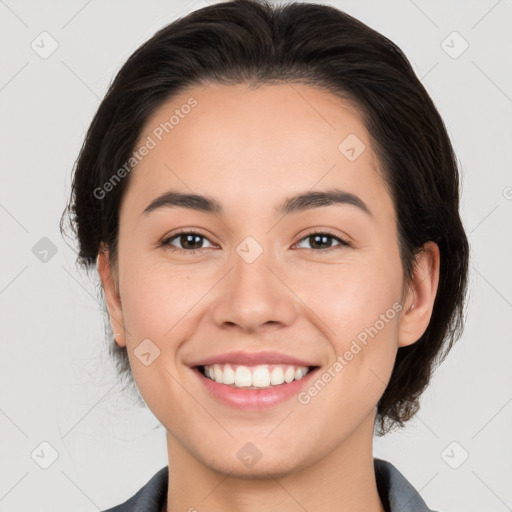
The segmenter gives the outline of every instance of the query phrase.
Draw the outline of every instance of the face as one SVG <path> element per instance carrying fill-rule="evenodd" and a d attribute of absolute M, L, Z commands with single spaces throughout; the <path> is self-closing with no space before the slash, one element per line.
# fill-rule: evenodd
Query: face
<path fill-rule="evenodd" d="M 158 109 L 147 121 L 137 147 L 152 140 L 155 144 L 133 171 L 120 210 L 118 265 L 110 281 L 106 253 L 100 253 L 98 264 L 106 294 L 114 332 L 121 332 L 118 343 L 127 347 L 135 382 L 147 405 L 167 430 L 169 444 L 204 467 L 235 475 L 293 472 L 371 439 L 376 407 L 389 379 L 398 347 L 416 342 L 427 326 L 438 281 L 421 276 L 414 295 L 403 292 L 402 268 L 399 256 L 395 210 L 379 173 L 379 164 L 357 109 L 322 90 L 303 85 L 266 85 L 253 90 L 245 85 L 230 86 L 213 84 L 188 88 Z M 255 353 L 270 351 L 298 359 L 317 368 L 298 381 L 281 385 L 276 403 L 265 402 L 261 390 L 243 390 L 244 405 L 226 402 L 224 392 L 213 391 L 194 365 L 216 355 L 236 352 Z M 219 204 L 212 213 L 202 202 L 153 201 L 168 192 L 206 196 Z M 262 458 L 251 467 L 240 462 L 246 453 Z M 292 197 L 317 193 L 317 200 L 306 199 L 289 201 Z M 178 108 L 179 113 L 171 128 L 165 124 Z M 293 385 L 293 391 L 283 398 L 281 389 Z M 340 191 L 327 200 L 318 193 Z M 406 310 L 416 300 L 412 313 Z"/>

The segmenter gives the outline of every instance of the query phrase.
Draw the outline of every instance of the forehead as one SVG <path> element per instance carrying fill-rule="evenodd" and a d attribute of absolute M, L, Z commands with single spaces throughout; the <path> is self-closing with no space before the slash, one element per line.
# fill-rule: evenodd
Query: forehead
<path fill-rule="evenodd" d="M 140 134 L 136 148 L 150 140 L 152 148 L 134 169 L 123 203 L 130 202 L 130 210 L 142 211 L 150 200 L 168 189 L 205 194 L 220 198 L 227 211 L 255 202 L 261 208 L 263 202 L 269 202 L 269 210 L 284 197 L 307 190 L 337 187 L 364 197 L 366 202 L 381 203 L 377 206 L 393 209 L 378 172 L 379 163 L 370 145 L 370 140 L 359 112 L 348 102 L 322 89 L 300 84 L 265 85 L 255 88 L 246 84 L 232 85 L 211 84 L 192 86 L 169 99 L 148 118 Z"/>

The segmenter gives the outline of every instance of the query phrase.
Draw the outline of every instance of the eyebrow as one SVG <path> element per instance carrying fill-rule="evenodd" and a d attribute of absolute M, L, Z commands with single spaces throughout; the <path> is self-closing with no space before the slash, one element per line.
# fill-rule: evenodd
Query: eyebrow
<path fill-rule="evenodd" d="M 353 206 L 357 208 L 372 218 L 374 216 L 368 207 L 360 197 L 349 192 L 334 188 L 323 191 L 311 191 L 295 195 L 286 199 L 279 205 L 275 209 L 275 213 L 283 216 L 309 209 L 324 207 L 337 204 Z M 156 210 L 163 208 L 170 208 L 174 207 L 185 208 L 217 215 L 222 215 L 224 211 L 222 204 L 213 197 L 203 195 L 183 193 L 171 190 L 155 198 L 144 210 L 141 214 L 146 215 Z"/>

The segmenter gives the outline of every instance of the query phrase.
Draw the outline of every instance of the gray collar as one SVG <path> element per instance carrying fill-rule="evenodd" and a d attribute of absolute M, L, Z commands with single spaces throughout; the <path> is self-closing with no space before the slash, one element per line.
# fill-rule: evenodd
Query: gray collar
<path fill-rule="evenodd" d="M 426 504 L 417 491 L 395 466 L 389 462 L 378 458 L 374 458 L 374 465 L 378 491 L 382 502 L 387 512 L 435 512 L 428 508 Z"/>

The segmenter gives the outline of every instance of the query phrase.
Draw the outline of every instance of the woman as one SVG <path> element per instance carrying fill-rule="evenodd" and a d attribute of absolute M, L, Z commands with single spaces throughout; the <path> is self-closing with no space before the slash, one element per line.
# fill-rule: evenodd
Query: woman
<path fill-rule="evenodd" d="M 112 83 L 90 127 L 76 165 L 69 209 L 78 239 L 80 264 L 99 269 L 113 336 L 112 348 L 121 373 L 132 378 L 140 395 L 165 428 L 169 463 L 130 499 L 109 511 L 275 510 L 428 511 L 426 503 L 392 463 L 372 457 L 373 433 L 383 435 L 414 417 L 433 370 L 461 334 L 468 265 L 468 243 L 459 215 L 459 177 L 456 161 L 442 119 L 403 53 L 387 38 L 332 6 L 305 4 L 273 5 L 252 0 L 236 0 L 205 7 L 161 29 L 129 58 Z"/>

